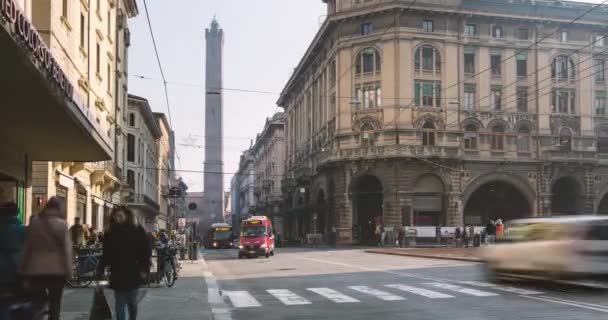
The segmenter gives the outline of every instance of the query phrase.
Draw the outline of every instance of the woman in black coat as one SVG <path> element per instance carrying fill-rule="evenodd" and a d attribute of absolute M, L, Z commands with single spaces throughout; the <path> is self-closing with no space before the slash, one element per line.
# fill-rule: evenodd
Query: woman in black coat
<path fill-rule="evenodd" d="M 133 212 L 128 207 L 117 207 L 112 211 L 109 230 L 104 236 L 104 243 L 102 261 L 102 265 L 110 267 L 110 284 L 115 293 L 115 309 L 117 320 L 126 320 L 127 312 L 130 320 L 136 320 L 137 312 L 137 299 L 139 286 L 147 280 L 151 264 L 151 249 L 144 229 L 135 223 Z"/>

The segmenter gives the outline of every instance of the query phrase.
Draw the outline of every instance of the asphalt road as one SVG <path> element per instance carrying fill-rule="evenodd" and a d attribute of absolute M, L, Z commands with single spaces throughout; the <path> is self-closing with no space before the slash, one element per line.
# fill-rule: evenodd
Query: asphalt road
<path fill-rule="evenodd" d="M 356 249 L 341 249 L 331 250 L 290 248 L 277 251 L 277 255 L 271 258 L 237 259 L 235 250 L 217 250 L 205 252 L 207 284 L 213 283 L 209 291 L 211 297 L 216 289 L 222 307 L 217 304 L 213 307 L 222 314 L 215 318 L 230 319 L 265 319 L 417 319 L 485 320 L 502 319 L 540 319 L 565 320 L 608 319 L 608 292 L 577 287 L 540 283 L 509 282 L 494 286 L 485 282 L 482 265 L 472 263 L 372 254 Z"/>

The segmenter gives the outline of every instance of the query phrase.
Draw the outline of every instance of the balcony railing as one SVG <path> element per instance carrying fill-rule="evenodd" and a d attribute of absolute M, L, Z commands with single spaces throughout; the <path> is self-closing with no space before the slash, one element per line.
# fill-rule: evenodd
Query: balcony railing
<path fill-rule="evenodd" d="M 315 162 L 319 166 L 329 162 L 347 160 L 383 158 L 400 157 L 434 157 L 443 158 L 458 157 L 459 147 L 435 146 L 419 146 L 397 145 L 389 145 L 387 146 L 375 146 L 364 148 L 358 148 L 334 150 L 322 152 L 318 153 L 315 158 Z"/>
<path fill-rule="evenodd" d="M 116 165 L 114 161 L 108 160 L 109 161 L 104 161 L 92 163 L 92 167 L 94 171 L 104 171 L 109 172 L 114 176 L 118 178 L 122 178 L 122 170 Z"/>
<path fill-rule="evenodd" d="M 144 194 L 130 194 L 132 195 L 128 196 L 126 200 L 127 204 L 134 205 L 144 205 L 149 207 L 157 211 L 161 210 L 160 209 L 160 205 L 155 201 L 151 198 Z"/>

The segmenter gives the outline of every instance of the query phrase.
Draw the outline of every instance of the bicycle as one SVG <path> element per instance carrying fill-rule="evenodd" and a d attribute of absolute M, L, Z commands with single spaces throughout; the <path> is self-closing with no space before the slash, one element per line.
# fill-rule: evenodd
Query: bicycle
<path fill-rule="evenodd" d="M 101 249 L 96 247 L 91 248 L 78 249 L 78 254 L 74 259 L 72 263 L 72 277 L 66 281 L 71 288 L 85 288 L 98 278 L 98 268 L 100 261 Z"/>
<path fill-rule="evenodd" d="M 179 266 L 175 261 L 175 258 L 177 254 L 177 248 L 173 246 L 168 245 L 166 246 L 158 246 L 156 250 L 158 259 L 156 282 L 159 283 L 164 280 L 165 284 L 169 287 L 172 287 L 177 279 Z"/>

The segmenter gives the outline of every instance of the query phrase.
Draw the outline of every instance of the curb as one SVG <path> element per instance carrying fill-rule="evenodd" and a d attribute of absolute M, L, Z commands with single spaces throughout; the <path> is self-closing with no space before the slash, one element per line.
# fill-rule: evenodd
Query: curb
<path fill-rule="evenodd" d="M 389 251 L 366 250 L 365 250 L 366 253 L 381 254 L 397 256 L 406 256 L 431 259 L 459 261 L 468 262 L 483 263 L 483 260 L 477 258 L 455 257 L 447 257 L 432 255 L 428 255 L 412 253 L 391 252 Z"/>

